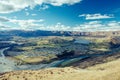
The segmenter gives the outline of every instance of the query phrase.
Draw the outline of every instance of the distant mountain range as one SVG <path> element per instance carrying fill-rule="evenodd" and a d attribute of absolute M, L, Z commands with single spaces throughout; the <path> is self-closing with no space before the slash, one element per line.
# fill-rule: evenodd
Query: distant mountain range
<path fill-rule="evenodd" d="M 110 31 L 96 32 L 85 32 L 71 31 L 46 31 L 40 30 L 32 31 L 18 30 L 12 30 L 10 31 L 0 31 L 0 36 L 15 36 L 28 37 L 32 37 L 47 36 L 120 36 L 120 31 Z"/>

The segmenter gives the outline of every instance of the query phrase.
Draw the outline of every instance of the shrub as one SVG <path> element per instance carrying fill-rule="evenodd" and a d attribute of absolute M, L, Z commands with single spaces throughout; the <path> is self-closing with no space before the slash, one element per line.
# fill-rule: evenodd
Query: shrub
<path fill-rule="evenodd" d="M 74 50 L 68 51 L 66 50 L 61 53 L 63 54 L 58 54 L 57 57 L 60 58 L 66 58 L 74 55 L 75 51 Z"/>

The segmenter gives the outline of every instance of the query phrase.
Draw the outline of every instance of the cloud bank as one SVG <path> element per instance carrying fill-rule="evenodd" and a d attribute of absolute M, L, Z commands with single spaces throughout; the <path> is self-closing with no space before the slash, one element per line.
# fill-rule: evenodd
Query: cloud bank
<path fill-rule="evenodd" d="M 85 22 L 76 26 L 68 26 L 63 24 L 59 22 L 54 25 L 47 25 L 49 26 L 44 25 L 44 19 L 34 20 L 35 19 L 23 20 L 11 19 L 4 17 L 0 17 L 0 29 L 3 30 L 43 30 L 58 31 L 79 31 L 84 32 L 84 31 L 88 32 L 99 31 L 115 31 L 120 30 L 120 21 L 105 21 L 107 22 L 99 21 L 93 21 Z M 4 23 L 9 23 L 17 25 L 18 26 L 9 26 Z"/>
<path fill-rule="evenodd" d="M 85 17 L 86 20 L 90 20 L 101 19 L 105 19 L 114 18 L 114 16 L 113 15 L 103 14 L 103 15 L 99 13 L 95 14 L 83 14 L 78 16 L 81 17 Z"/>
<path fill-rule="evenodd" d="M 45 5 L 49 4 L 55 6 L 61 6 L 65 4 L 69 5 L 73 5 L 73 4 L 81 2 L 83 0 L 0 0 L 0 13 L 9 13 L 17 11 L 19 11 L 28 7 L 30 7 L 30 9 L 32 9 L 37 5 L 47 4 Z M 49 7 L 47 6 L 43 6 L 43 9 L 47 9 Z"/>

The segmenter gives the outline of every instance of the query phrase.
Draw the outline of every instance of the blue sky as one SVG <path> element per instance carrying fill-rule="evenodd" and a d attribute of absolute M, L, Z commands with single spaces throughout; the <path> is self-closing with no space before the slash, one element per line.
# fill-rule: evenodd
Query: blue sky
<path fill-rule="evenodd" d="M 110 31 L 120 30 L 120 0 L 0 0 L 0 30 L 13 30 L 17 29 L 24 30 L 43 30 L 62 31 Z"/>

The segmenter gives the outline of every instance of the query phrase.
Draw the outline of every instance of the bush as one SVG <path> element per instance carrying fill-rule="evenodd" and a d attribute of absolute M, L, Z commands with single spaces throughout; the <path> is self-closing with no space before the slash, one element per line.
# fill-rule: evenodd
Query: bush
<path fill-rule="evenodd" d="M 75 53 L 75 51 L 74 50 L 70 51 L 69 51 L 66 50 L 62 52 L 62 54 L 58 54 L 57 57 L 60 58 L 66 58 L 74 55 Z"/>

